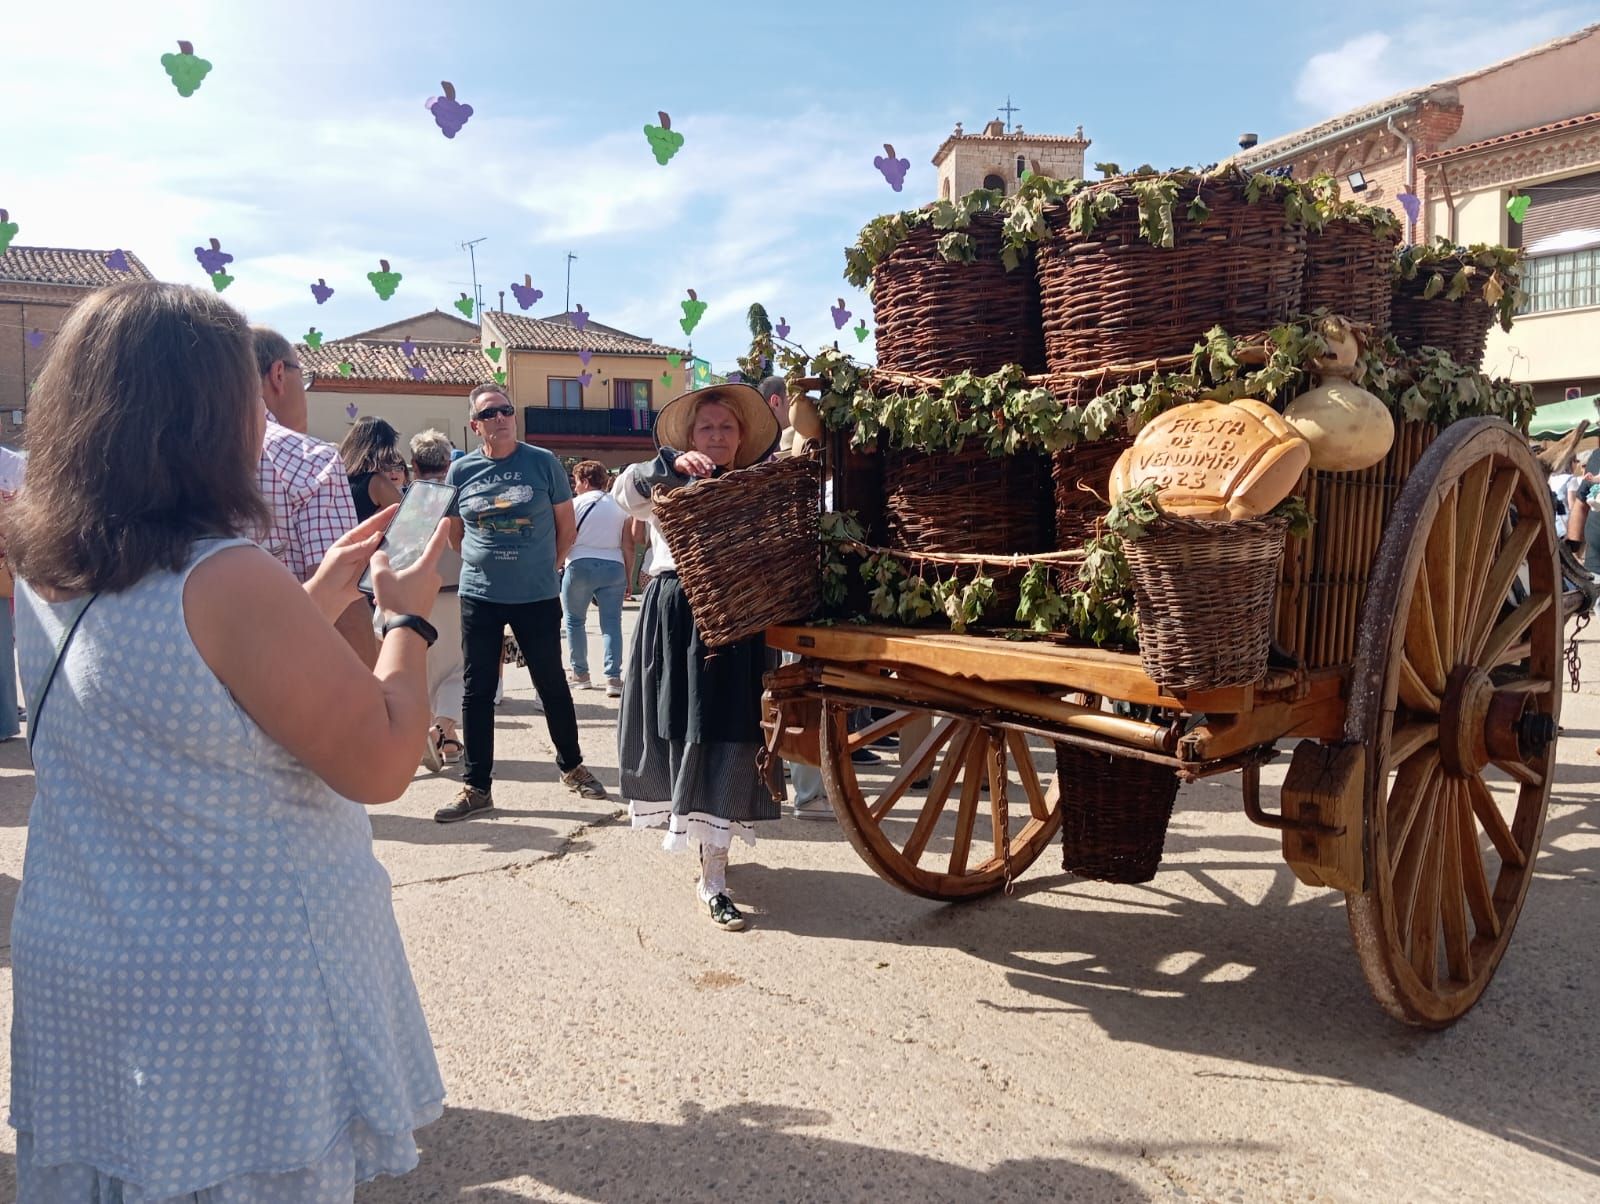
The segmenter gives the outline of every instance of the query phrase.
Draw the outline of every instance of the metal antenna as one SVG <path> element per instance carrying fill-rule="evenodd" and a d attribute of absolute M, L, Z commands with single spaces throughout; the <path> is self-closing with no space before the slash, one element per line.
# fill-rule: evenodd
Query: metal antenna
<path fill-rule="evenodd" d="M 577 257 L 575 254 L 569 251 L 566 256 L 566 289 L 565 312 L 571 314 L 570 290 L 571 274 L 571 264 Z"/>
<path fill-rule="evenodd" d="M 468 251 L 472 269 L 472 282 L 474 303 L 476 307 L 475 311 L 480 317 L 481 323 L 482 301 L 482 294 L 477 280 L 475 262 L 475 246 L 486 240 L 486 236 L 460 243 L 461 248 Z"/>
<path fill-rule="evenodd" d="M 1010 132 L 1012 127 L 1011 118 L 1016 112 L 1021 112 L 1020 108 L 1017 108 L 1012 105 L 1009 92 L 1006 99 L 1006 104 L 998 110 L 1006 115 L 1006 126 L 1007 132 Z"/>

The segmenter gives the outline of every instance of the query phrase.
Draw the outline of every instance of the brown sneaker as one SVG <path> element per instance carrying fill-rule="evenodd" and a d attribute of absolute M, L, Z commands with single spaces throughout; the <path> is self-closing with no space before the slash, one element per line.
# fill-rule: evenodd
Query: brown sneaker
<path fill-rule="evenodd" d="M 569 772 L 562 774 L 562 782 L 572 791 L 581 797 L 591 799 L 603 799 L 608 797 L 607 791 L 597 778 L 581 764 Z"/>
<path fill-rule="evenodd" d="M 470 786 L 463 786 L 456 800 L 434 813 L 434 820 L 439 823 L 449 823 L 462 821 L 481 815 L 491 814 L 494 810 L 491 792 L 487 790 L 479 790 Z"/>

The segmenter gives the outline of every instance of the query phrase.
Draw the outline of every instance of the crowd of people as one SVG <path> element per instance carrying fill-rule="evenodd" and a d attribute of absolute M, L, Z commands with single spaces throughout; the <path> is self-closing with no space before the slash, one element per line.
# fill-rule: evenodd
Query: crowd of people
<path fill-rule="evenodd" d="M 399 799 L 419 771 L 460 767 L 460 793 L 433 816 L 441 824 L 494 815 L 495 708 L 510 647 L 528 667 L 565 789 L 592 800 L 608 793 L 585 763 L 572 690 L 601 688 L 618 700 L 618 782 L 636 828 L 663 828 L 666 848 L 699 853 L 699 906 L 721 929 L 745 927 L 726 880 L 730 844 L 781 814 L 757 769 L 764 648 L 759 636 L 711 653 L 702 642 L 653 511 L 658 493 L 759 462 L 780 447 L 782 386 L 719 385 L 675 398 L 659 412 L 656 457 L 611 476 L 596 460 L 566 470 L 554 454 L 520 440 L 504 387 L 482 384 L 465 401 L 476 448 L 456 450 L 441 431 L 422 431 L 406 447 L 390 422 L 363 417 L 336 448 L 307 434 L 306 373 L 287 339 L 247 321 L 214 294 L 166 283 L 107 287 L 79 304 L 59 333 L 30 403 L 27 467 L 0 460 L 6 567 L 15 571 L 16 646 L 37 788 L 11 935 L 14 999 L 11 1119 L 21 1200 L 350 1201 L 356 1183 L 416 1165 L 413 1131 L 439 1116 L 444 1089 L 363 807 Z M 380 545 L 412 479 L 454 487 L 449 512 L 416 560 L 395 568 Z M 640 544 L 649 570 L 631 650 L 624 650 L 622 614 Z M 591 668 L 585 619 L 592 602 L 600 616 L 600 664 Z M 0 739 L 20 712 L 0 675 Z"/>

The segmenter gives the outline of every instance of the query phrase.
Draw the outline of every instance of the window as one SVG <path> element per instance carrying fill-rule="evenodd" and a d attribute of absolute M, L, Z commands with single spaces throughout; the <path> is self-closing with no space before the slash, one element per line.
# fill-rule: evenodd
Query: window
<path fill-rule="evenodd" d="M 1003 178 L 997 173 L 991 173 L 985 176 L 983 183 L 983 189 L 992 190 L 1005 194 L 1006 190 L 1006 184 Z"/>
<path fill-rule="evenodd" d="M 582 408 L 582 389 L 579 381 L 574 378 L 548 377 L 548 408 L 575 410 Z"/>
<path fill-rule="evenodd" d="M 1523 267 L 1522 286 L 1528 296 L 1520 312 L 1530 314 L 1600 306 L 1600 246 L 1565 253 L 1539 256 L 1527 259 Z"/>
<path fill-rule="evenodd" d="M 1027 170 L 1027 163 L 1024 155 L 1018 154 L 1015 159 L 1016 176 L 1019 181 Z"/>
<path fill-rule="evenodd" d="M 613 381 L 613 410 L 627 412 L 631 429 L 648 430 L 652 396 L 652 382 L 648 380 L 630 380 L 618 379 Z"/>

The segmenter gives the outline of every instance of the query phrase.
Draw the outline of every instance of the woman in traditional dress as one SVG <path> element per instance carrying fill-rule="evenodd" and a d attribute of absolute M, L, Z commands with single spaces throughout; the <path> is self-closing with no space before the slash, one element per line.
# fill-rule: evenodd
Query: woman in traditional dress
<path fill-rule="evenodd" d="M 759 635 L 711 651 L 703 644 L 669 549 L 654 519 L 654 489 L 671 490 L 759 462 L 771 452 L 779 437 L 778 421 L 758 392 L 747 385 L 721 385 L 682 395 L 664 406 L 655 425 L 657 459 L 625 468 L 613 486 L 613 497 L 631 514 L 648 522 L 653 576 L 644 595 L 625 681 L 618 735 L 621 785 L 635 827 L 667 827 L 664 848 L 677 852 L 697 843 L 702 869 L 696 893 L 718 927 L 736 932 L 746 921 L 729 896 L 725 873 L 733 837 L 755 844 L 755 822 L 780 818 L 780 808 L 763 784 L 756 763 L 761 746 L 760 707 L 766 647 Z"/>

